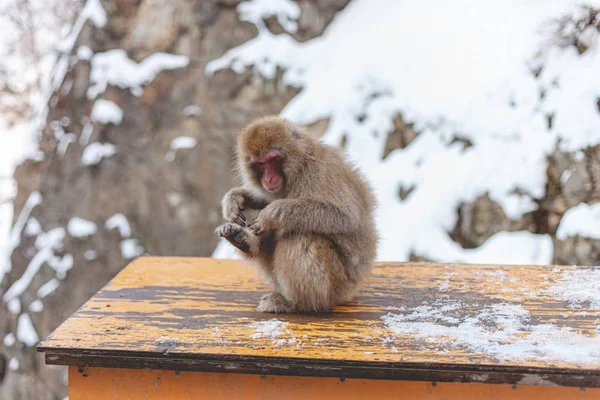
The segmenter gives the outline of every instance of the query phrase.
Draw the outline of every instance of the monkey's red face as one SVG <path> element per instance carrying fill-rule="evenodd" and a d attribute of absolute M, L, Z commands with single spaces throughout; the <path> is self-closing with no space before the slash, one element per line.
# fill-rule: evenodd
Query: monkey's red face
<path fill-rule="evenodd" d="M 257 172 L 262 186 L 265 190 L 271 193 L 277 193 L 283 187 L 283 177 L 281 169 L 281 153 L 277 150 L 271 150 L 261 157 L 251 157 L 250 161 L 253 167 Z"/>

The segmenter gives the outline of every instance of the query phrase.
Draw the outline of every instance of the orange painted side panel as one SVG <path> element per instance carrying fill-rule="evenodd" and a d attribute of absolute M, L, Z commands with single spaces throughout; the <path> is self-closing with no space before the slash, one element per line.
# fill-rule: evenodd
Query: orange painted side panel
<path fill-rule="evenodd" d="M 469 399 L 482 400 L 539 400 L 600 399 L 600 389 L 583 389 L 570 387 L 520 386 L 466 383 L 444 383 L 350 379 L 301 377 L 271 376 L 263 377 L 259 375 L 165 371 L 99 368 L 85 368 L 82 373 L 77 367 L 70 367 L 69 376 L 69 400 L 154 400 L 158 399 L 265 400 L 359 399 L 432 400 L 465 400 Z"/>

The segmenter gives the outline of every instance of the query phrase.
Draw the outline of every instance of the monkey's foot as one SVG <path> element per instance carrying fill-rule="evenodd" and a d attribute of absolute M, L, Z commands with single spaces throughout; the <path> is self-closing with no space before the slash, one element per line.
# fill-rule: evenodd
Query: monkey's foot
<path fill-rule="evenodd" d="M 247 256 L 252 257 L 260 252 L 261 243 L 260 238 L 244 227 L 233 223 L 229 223 L 216 228 L 219 235 L 227 240 L 239 250 Z"/>
<path fill-rule="evenodd" d="M 257 308 L 257 311 L 271 313 L 286 313 L 293 312 L 293 308 L 289 301 L 281 294 L 277 292 L 273 292 L 262 297 Z"/>
<path fill-rule="evenodd" d="M 242 252 L 247 253 L 250 251 L 250 245 L 248 242 L 246 233 L 243 227 L 239 225 L 235 224 L 225 224 L 218 228 L 219 235 L 228 241 Z"/>

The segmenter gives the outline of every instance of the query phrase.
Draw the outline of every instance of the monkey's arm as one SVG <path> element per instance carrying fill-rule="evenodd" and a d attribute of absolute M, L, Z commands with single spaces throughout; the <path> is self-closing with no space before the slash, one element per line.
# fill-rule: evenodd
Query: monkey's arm
<path fill-rule="evenodd" d="M 359 228 L 359 211 L 350 205 L 342 208 L 329 202 L 311 199 L 280 199 L 272 202 L 261 211 L 256 222 L 251 228 L 258 232 L 276 230 L 281 233 L 288 232 L 310 232 L 324 234 L 340 234 L 352 232 Z"/>
<path fill-rule="evenodd" d="M 262 209 L 268 204 L 265 200 L 258 197 L 244 187 L 232 188 L 228 193 L 226 193 L 222 200 L 222 213 L 225 220 L 229 222 L 233 222 L 246 227 L 246 217 L 243 212 L 246 209 Z"/>

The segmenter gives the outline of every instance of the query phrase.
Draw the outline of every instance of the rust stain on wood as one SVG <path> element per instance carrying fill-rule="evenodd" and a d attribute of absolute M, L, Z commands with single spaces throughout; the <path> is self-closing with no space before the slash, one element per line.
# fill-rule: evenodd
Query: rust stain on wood
<path fill-rule="evenodd" d="M 93 368 L 87 368 L 86 378 L 73 367 L 69 370 L 69 400 L 111 399 L 117 400 L 186 399 L 241 399 L 248 400 L 271 399 L 301 400 L 308 399 L 383 399 L 408 400 L 420 399 L 443 400 L 475 399 L 498 400 L 529 400 L 537 398 L 547 400 L 596 399 L 600 397 L 600 389 L 584 389 L 569 387 L 554 387 L 511 385 L 498 385 L 426 382 L 352 379 L 267 376 L 240 374 L 178 372 L 173 371 Z"/>
<path fill-rule="evenodd" d="M 419 340 L 415 333 L 398 333 L 382 318 L 391 313 L 406 316 L 419 307 L 443 306 L 450 301 L 461 305 L 455 312 L 467 317 L 506 303 L 517 305 L 528 313 L 528 324 L 538 326 L 548 324 L 599 343 L 600 309 L 575 307 L 567 301 L 557 300 L 550 290 L 571 268 L 564 266 L 510 266 L 456 265 L 429 263 L 379 263 L 356 300 L 325 315 L 273 315 L 255 311 L 259 298 L 269 290 L 251 267 L 238 261 L 201 258 L 148 257 L 136 260 L 39 345 L 39 349 L 46 352 L 47 363 L 127 367 L 146 366 L 204 370 L 226 370 L 229 361 L 232 371 L 307 375 L 312 361 L 314 374 L 318 375 L 319 365 L 328 376 L 336 375 L 335 368 L 346 371 L 350 365 L 357 370 L 388 369 L 455 370 L 455 380 L 460 380 L 465 371 L 543 374 L 556 372 L 556 381 L 562 384 L 561 377 L 566 374 L 575 379 L 564 384 L 577 385 L 577 374 L 588 384 L 600 387 L 600 359 L 584 359 L 580 362 L 549 359 L 543 355 L 517 360 L 504 360 L 496 354 L 449 340 Z M 454 322 L 441 320 L 440 324 L 453 326 Z M 294 371 L 295 365 L 301 365 L 302 372 Z M 385 378 L 394 377 L 391 371 Z"/>

